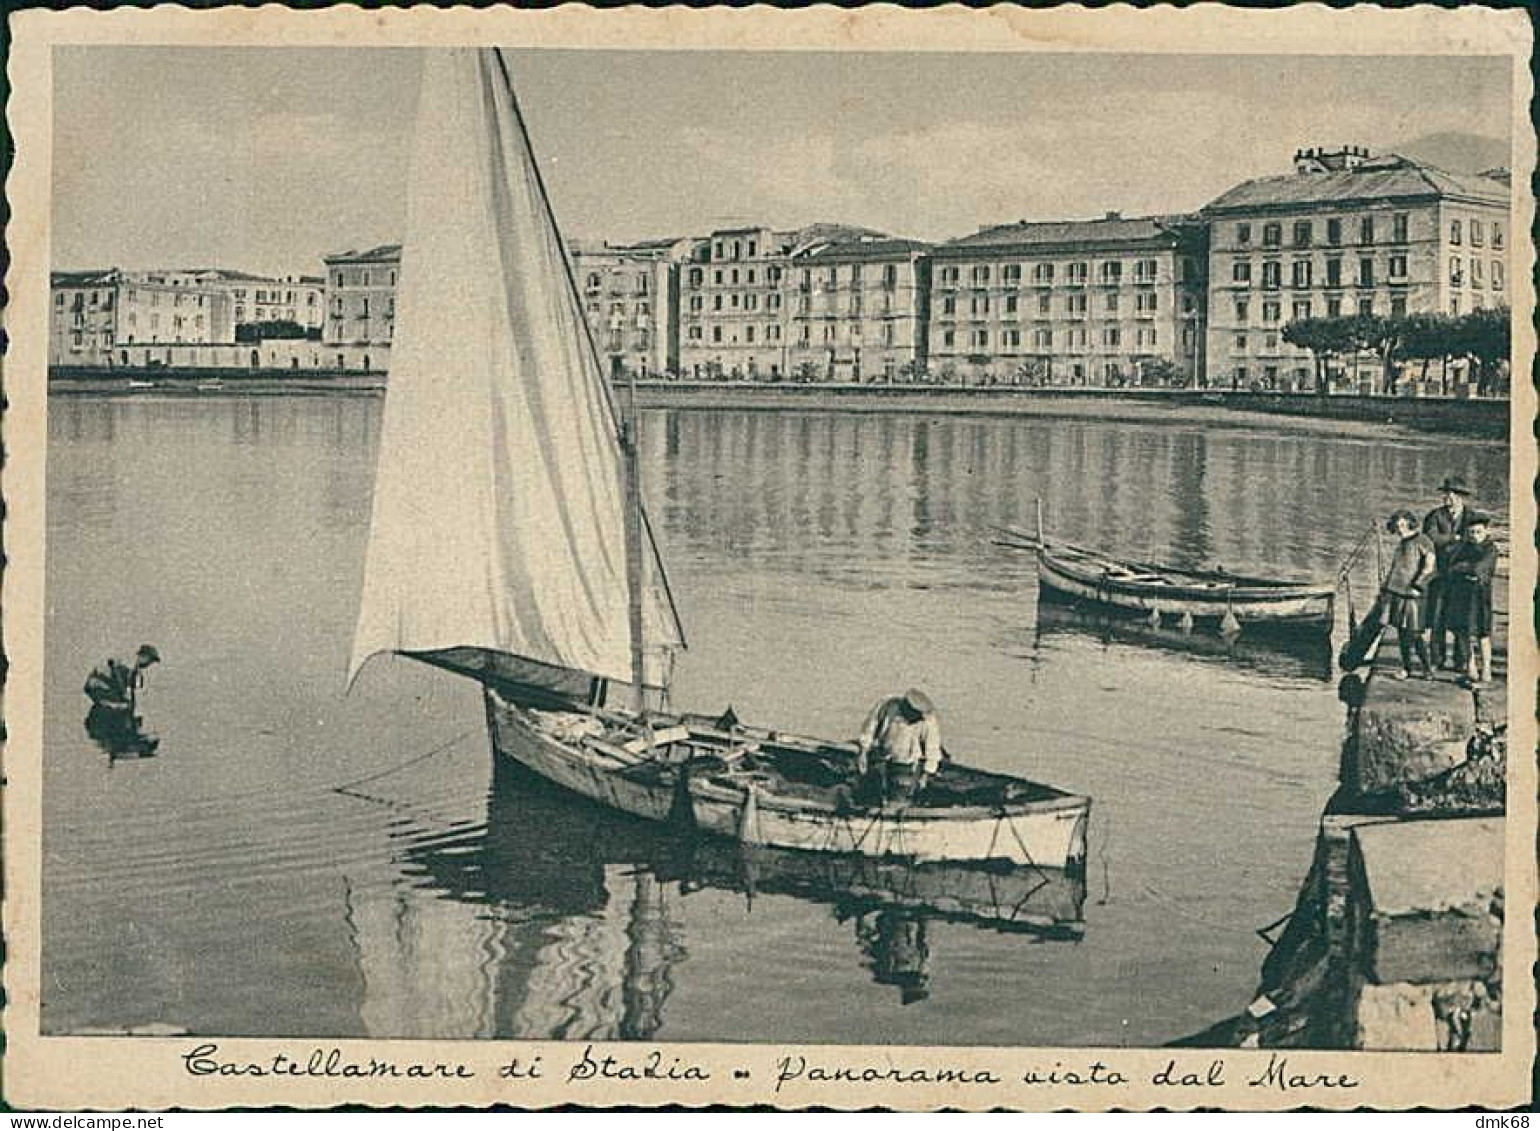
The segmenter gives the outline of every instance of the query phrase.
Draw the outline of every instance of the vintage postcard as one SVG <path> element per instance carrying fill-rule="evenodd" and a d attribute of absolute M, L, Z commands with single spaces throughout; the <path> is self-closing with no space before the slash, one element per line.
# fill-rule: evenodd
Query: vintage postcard
<path fill-rule="evenodd" d="M 591 10 L 32 10 L 13 14 L 5 504 L 5 1101 L 22 1109 L 765 1105 L 789 1109 L 1505 1108 L 1528 1100 L 1534 1037 L 1535 729 L 1531 26 L 1521 11 L 1386 9 Z"/>

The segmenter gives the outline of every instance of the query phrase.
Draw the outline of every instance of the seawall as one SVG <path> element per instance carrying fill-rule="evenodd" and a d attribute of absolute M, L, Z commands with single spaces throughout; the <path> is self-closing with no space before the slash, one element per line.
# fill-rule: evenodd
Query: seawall
<path fill-rule="evenodd" d="M 1341 395 L 1322 398 L 1313 394 L 1201 390 L 990 387 L 873 384 L 704 382 L 647 380 L 636 383 L 639 406 L 700 409 L 902 412 L 947 415 L 1012 415 L 1140 420 L 1196 421 L 1235 426 L 1267 426 L 1283 415 L 1308 428 L 1312 421 L 1370 429 L 1394 426 L 1480 438 L 1507 437 L 1511 410 L 1507 399 Z M 137 368 L 55 367 L 49 373 L 50 393 L 105 394 L 154 390 L 163 393 L 379 392 L 387 384 L 386 372 L 324 369 Z"/>
<path fill-rule="evenodd" d="M 1178 1045 L 1391 1050 L 1491 1051 L 1500 1048 L 1502 1010 L 1507 718 L 1504 652 L 1499 648 L 1493 682 L 1467 689 L 1446 672 L 1431 681 L 1395 679 L 1401 665 L 1392 630 L 1386 632 L 1364 675 L 1345 675 L 1339 693 L 1348 710 L 1337 788 L 1321 819 L 1311 866 L 1292 912 L 1264 962 L 1254 998 L 1245 1011 Z"/>

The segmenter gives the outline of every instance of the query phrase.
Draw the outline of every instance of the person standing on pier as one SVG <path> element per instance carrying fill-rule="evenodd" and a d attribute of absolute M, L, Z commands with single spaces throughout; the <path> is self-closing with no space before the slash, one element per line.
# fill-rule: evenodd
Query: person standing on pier
<path fill-rule="evenodd" d="M 1488 535 L 1489 519 L 1484 513 L 1471 512 L 1467 518 L 1464 538 L 1456 546 L 1450 558 L 1445 580 L 1448 587 L 1448 624 L 1455 634 L 1455 654 L 1465 672 L 1464 682 L 1473 685 L 1490 682 L 1492 665 L 1493 580 L 1497 564 L 1497 548 Z"/>
<path fill-rule="evenodd" d="M 1402 669 L 1394 678 L 1407 679 L 1413 676 L 1412 658 L 1415 652 L 1423 678 L 1432 678 L 1427 642 L 1424 638 L 1426 587 L 1437 571 L 1434 543 L 1420 529 L 1416 514 L 1403 508 L 1393 513 L 1387 523 L 1388 530 L 1399 537 L 1383 587 L 1384 623 L 1397 630 Z"/>
<path fill-rule="evenodd" d="M 1448 614 L 1449 588 L 1447 581 L 1448 567 L 1464 536 L 1471 512 L 1466 503 L 1469 491 L 1463 480 L 1449 475 L 1440 486 L 1442 496 L 1441 505 L 1428 513 L 1421 527 L 1435 547 L 1437 572 L 1427 585 L 1427 608 L 1432 664 L 1440 668 L 1454 668 L 1458 666 L 1458 646 L 1451 652 L 1447 647 L 1446 634 L 1452 630 Z"/>
<path fill-rule="evenodd" d="M 857 771 L 866 792 L 883 803 L 906 803 L 923 790 L 944 759 L 938 712 L 924 692 L 911 688 L 904 695 L 885 698 L 876 705 L 868 716 L 858 739 Z"/>

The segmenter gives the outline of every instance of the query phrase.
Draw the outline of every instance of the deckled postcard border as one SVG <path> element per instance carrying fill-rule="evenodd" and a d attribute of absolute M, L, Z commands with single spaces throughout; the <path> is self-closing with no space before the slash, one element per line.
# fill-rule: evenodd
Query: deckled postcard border
<path fill-rule="evenodd" d="M 1264 1050 L 950 1048 L 616 1043 L 596 1048 L 638 1066 L 656 1049 L 659 1080 L 568 1079 L 583 1046 L 559 1042 L 216 1039 L 39 1036 L 40 867 L 46 326 L 50 240 L 51 46 L 69 44 L 406 46 L 439 43 L 532 47 L 1164 53 L 1508 56 L 1513 63 L 1513 307 L 1532 311 L 1534 135 L 1529 130 L 1531 25 L 1522 10 L 1302 6 L 1265 12 L 1208 5 L 1184 9 L 858 9 L 590 9 L 573 4 L 547 11 L 335 8 L 304 13 L 268 4 L 265 8 L 30 11 L 12 14 L 9 121 L 17 157 L 7 188 L 13 210 L 6 418 L 4 644 L 11 665 L 4 703 L 10 741 L 5 754 L 5 1099 L 14 1106 L 37 1109 L 380 1105 L 413 1107 L 708 1104 L 897 1109 L 1319 1108 L 1504 1107 L 1526 1102 L 1534 1053 L 1534 936 L 1536 764 L 1520 756 L 1510 761 L 1503 1048 L 1500 1055 L 1289 1051 L 1287 1073 L 1351 1080 L 1352 1086 L 1282 1089 L 1266 1075 L 1275 1054 Z M 1511 483 L 1510 749 L 1534 751 L 1536 658 L 1531 605 L 1536 574 L 1531 320 L 1515 319 Z M 195 1050 L 216 1043 L 222 1061 L 270 1063 L 279 1052 L 317 1071 L 287 1076 L 197 1076 Z M 777 1083 L 777 1060 L 788 1055 L 826 1066 L 872 1070 L 873 1082 Z M 1126 1084 L 1028 1084 L 1024 1076 L 1082 1071 L 1095 1060 L 1128 1079 Z M 420 1066 L 427 1075 L 358 1079 L 327 1072 L 373 1059 Z M 1221 1059 L 1223 1084 L 1158 1085 L 1154 1078 L 1173 1060 L 1177 1075 L 1209 1075 Z M 526 1066 L 539 1056 L 542 1078 L 512 1078 L 502 1071 L 515 1057 Z M 687 1064 L 709 1079 L 678 1079 Z"/>

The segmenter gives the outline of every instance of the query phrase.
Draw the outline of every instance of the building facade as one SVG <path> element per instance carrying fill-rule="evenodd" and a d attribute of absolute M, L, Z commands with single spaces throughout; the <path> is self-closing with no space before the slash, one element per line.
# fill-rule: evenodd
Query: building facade
<path fill-rule="evenodd" d="M 383 245 L 362 251 L 351 250 L 326 257 L 325 317 L 322 341 L 331 346 L 375 347 L 385 357 L 393 337 L 397 281 L 401 256 L 401 245 Z"/>
<path fill-rule="evenodd" d="M 1190 217 L 1125 218 L 1111 212 L 1100 220 L 1017 223 L 988 228 L 932 249 L 929 345 L 931 379 L 952 382 L 1117 386 L 1202 379 L 1204 232 Z"/>
<path fill-rule="evenodd" d="M 694 241 L 684 238 L 659 240 L 623 246 L 572 244 L 569 249 L 575 278 L 587 321 L 600 360 L 608 375 L 649 377 L 677 372 L 680 364 L 679 321 L 676 315 L 679 293 L 679 263 L 690 256 Z"/>
<path fill-rule="evenodd" d="M 51 277 L 52 294 L 49 363 L 58 366 L 106 366 L 134 364 L 127 346 L 203 346 L 235 341 L 230 302 L 221 289 L 203 284 L 191 271 L 123 271 L 115 268 L 100 271 L 56 272 Z"/>
<path fill-rule="evenodd" d="M 818 241 L 797 250 L 789 259 L 788 285 L 784 301 L 787 374 L 792 380 L 861 382 L 907 380 L 926 369 L 928 358 L 930 271 L 926 244 L 910 240 L 871 237 Z"/>
<path fill-rule="evenodd" d="M 1225 387 L 1302 389 L 1314 385 L 1312 354 L 1283 340 L 1284 326 L 1304 318 L 1441 312 L 1458 315 L 1475 308 L 1507 304 L 1510 193 L 1507 185 L 1492 177 L 1453 174 L 1394 155 L 1375 157 L 1361 147 L 1298 150 L 1293 174 L 1248 180 L 1223 194 L 1202 210 L 1210 225 L 1208 343 L 1211 383 Z"/>
<path fill-rule="evenodd" d="M 787 240 L 764 226 L 716 230 L 696 243 L 688 261 L 680 267 L 680 369 L 683 376 L 695 379 L 780 379 L 787 371 L 783 284 L 787 257 Z"/>

